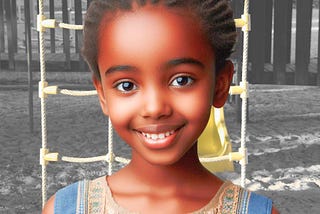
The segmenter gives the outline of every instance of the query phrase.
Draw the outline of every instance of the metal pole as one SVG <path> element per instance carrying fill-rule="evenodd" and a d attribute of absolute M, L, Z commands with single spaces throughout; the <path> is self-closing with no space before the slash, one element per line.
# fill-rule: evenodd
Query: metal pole
<path fill-rule="evenodd" d="M 33 86 L 32 82 L 33 80 L 31 66 L 32 56 L 31 37 L 31 27 L 30 8 L 30 1 L 28 0 L 24 0 L 24 4 L 25 24 L 25 36 L 27 55 L 27 62 L 28 78 L 28 82 L 29 102 L 29 123 L 30 131 L 32 134 L 34 130 L 33 115 Z"/>
<path fill-rule="evenodd" d="M 0 0 L 0 73 L 1 71 L 1 53 L 5 51 L 5 47 L 4 43 L 5 45 L 4 38 L 4 7 L 3 0 Z"/>
<path fill-rule="evenodd" d="M 5 33 L 4 28 L 4 0 L 0 0 L 0 52 L 5 52 L 5 39 L 4 37 Z"/>
<path fill-rule="evenodd" d="M 14 39 L 13 41 L 14 34 L 13 25 L 12 6 L 12 1 L 6 0 L 8 1 L 4 1 L 5 12 L 6 16 L 7 28 L 7 33 L 8 51 L 8 67 L 10 70 L 14 70 L 15 69 L 14 52 L 15 54 L 14 43 Z"/>

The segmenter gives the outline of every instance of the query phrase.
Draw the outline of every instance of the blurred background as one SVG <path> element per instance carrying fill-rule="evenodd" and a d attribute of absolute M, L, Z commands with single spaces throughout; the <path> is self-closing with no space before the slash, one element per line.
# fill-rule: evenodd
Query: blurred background
<path fill-rule="evenodd" d="M 251 30 L 249 38 L 249 50 L 248 77 L 250 85 L 250 94 L 248 108 L 248 119 L 247 142 L 249 157 L 247 180 L 248 188 L 271 197 L 281 213 L 320 213 L 320 187 L 320 76 L 319 55 L 320 51 L 319 16 L 319 0 L 250 0 Z M 36 25 L 39 4 L 36 0 L 0 0 L 0 167 L 0 213 L 41 213 L 41 167 L 39 163 L 39 150 L 41 146 L 40 103 L 37 90 L 39 78 L 39 38 Z M 51 151 L 70 156 L 88 157 L 107 154 L 107 118 L 103 116 L 96 96 L 78 98 L 59 95 L 47 98 L 48 147 Z M 82 42 L 82 31 L 58 29 L 46 29 L 45 36 L 47 79 L 50 85 L 58 85 L 65 88 L 87 90 L 92 89 L 91 75 L 80 53 Z M 64 186 L 80 179 L 93 178 L 107 174 L 107 164 L 103 162 L 91 164 L 52 163 L 48 167 L 48 197 Z M 45 17 L 66 23 L 81 24 L 90 0 L 44 0 Z M 230 96 L 225 108 L 226 122 L 234 150 L 240 146 L 240 111 L 241 101 L 238 96 Z M 242 64 L 242 31 L 238 29 L 239 36 L 235 51 L 231 58 L 235 65 L 233 84 L 239 84 Z M 115 151 L 117 155 L 130 158 L 130 150 L 115 133 Z M 235 171 L 220 175 L 238 184 L 240 176 L 240 166 L 235 162 Z M 231 0 L 235 18 L 239 18 L 243 12 L 243 0 Z M 115 171 L 124 165 L 116 164 Z"/>

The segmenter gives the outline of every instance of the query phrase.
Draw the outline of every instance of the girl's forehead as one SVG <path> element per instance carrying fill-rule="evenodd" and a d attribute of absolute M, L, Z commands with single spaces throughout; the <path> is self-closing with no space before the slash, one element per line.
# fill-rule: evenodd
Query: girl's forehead
<path fill-rule="evenodd" d="M 166 52 L 171 54 L 171 56 L 185 54 L 187 55 L 198 54 L 200 58 L 206 55 L 213 55 L 209 42 L 202 30 L 199 21 L 189 12 L 185 12 L 169 9 L 162 6 L 147 6 L 145 7 L 139 8 L 134 11 L 117 12 L 114 18 L 102 20 L 100 27 L 98 42 L 98 61 L 102 58 L 107 59 L 111 54 L 125 57 L 128 54 L 135 53 L 142 57 L 158 52 L 162 54 Z"/>
<path fill-rule="evenodd" d="M 115 30 L 117 32 L 124 33 L 127 31 L 131 33 L 136 32 L 142 31 L 150 33 L 151 30 L 158 33 L 162 31 L 172 31 L 176 30 L 193 31 L 202 32 L 199 22 L 192 13 L 185 10 L 174 8 L 168 8 L 164 6 L 158 5 L 149 5 L 130 11 L 118 11 L 111 13 L 113 14 L 106 13 L 101 22 L 99 27 L 100 37 L 107 32 L 111 30 Z"/>

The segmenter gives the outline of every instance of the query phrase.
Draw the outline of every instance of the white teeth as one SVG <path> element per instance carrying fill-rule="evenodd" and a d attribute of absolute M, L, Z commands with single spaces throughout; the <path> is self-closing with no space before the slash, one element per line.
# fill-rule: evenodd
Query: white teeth
<path fill-rule="evenodd" d="M 146 138 L 154 140 L 160 139 L 164 139 L 164 138 L 169 136 L 173 134 L 174 134 L 175 131 L 168 131 L 168 132 L 156 134 L 142 133 Z"/>
<path fill-rule="evenodd" d="M 151 138 L 154 140 L 156 140 L 158 138 L 157 134 L 151 134 Z"/>
<path fill-rule="evenodd" d="M 160 134 L 157 136 L 161 139 L 164 139 L 165 138 L 165 134 Z"/>

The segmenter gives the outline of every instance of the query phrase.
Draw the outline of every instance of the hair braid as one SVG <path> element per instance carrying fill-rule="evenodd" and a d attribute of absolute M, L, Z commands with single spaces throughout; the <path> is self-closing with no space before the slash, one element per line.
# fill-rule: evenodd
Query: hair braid
<path fill-rule="evenodd" d="M 236 39 L 236 31 L 235 24 L 233 18 L 233 12 L 231 8 L 226 0 L 218 1 L 220 0 L 209 0 L 211 1 L 206 1 L 200 6 L 198 14 L 200 13 L 204 31 L 205 30 L 211 44 L 214 49 L 216 56 L 216 70 L 218 71 L 224 64 L 226 59 L 230 56 L 233 51 L 233 47 L 235 43 Z"/>

